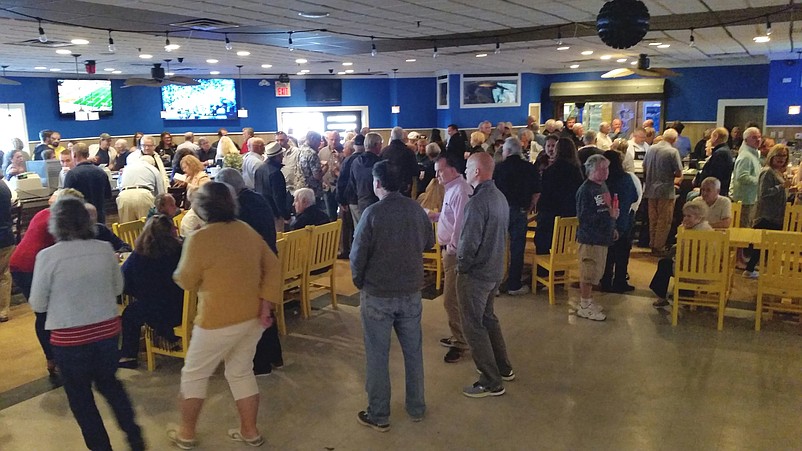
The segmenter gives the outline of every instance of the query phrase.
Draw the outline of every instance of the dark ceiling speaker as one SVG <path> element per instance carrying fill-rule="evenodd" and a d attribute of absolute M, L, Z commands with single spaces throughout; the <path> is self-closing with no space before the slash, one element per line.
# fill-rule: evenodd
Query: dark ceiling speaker
<path fill-rule="evenodd" d="M 649 30 L 649 24 L 650 16 L 647 8 L 641 0 L 613 0 L 604 4 L 598 14 L 596 23 L 598 35 L 605 44 L 616 49 L 624 49 L 632 47 L 641 41 Z"/>
<path fill-rule="evenodd" d="M 283 73 L 279 75 L 278 81 L 282 83 L 286 83 L 290 82 L 290 79 L 288 75 L 289 74 Z"/>
<path fill-rule="evenodd" d="M 161 63 L 154 63 L 152 68 L 151 69 L 151 77 L 156 80 L 160 82 L 165 79 L 165 69 L 161 67 Z"/>

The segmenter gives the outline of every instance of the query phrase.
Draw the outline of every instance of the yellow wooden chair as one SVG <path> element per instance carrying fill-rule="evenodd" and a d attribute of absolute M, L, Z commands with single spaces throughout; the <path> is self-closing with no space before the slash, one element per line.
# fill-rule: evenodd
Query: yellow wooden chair
<path fill-rule="evenodd" d="M 308 291 L 310 285 L 317 288 L 329 288 L 332 308 L 337 309 L 336 282 L 336 265 L 342 227 L 342 218 L 337 221 L 318 226 L 309 226 L 310 232 L 310 249 L 306 273 L 307 283 L 304 288 Z M 316 284 L 312 281 L 329 275 L 329 286 Z M 311 314 L 311 304 L 307 292 L 306 299 L 307 316 Z"/>
<path fill-rule="evenodd" d="M 533 290 L 538 281 L 548 288 L 549 302 L 552 305 L 556 303 L 554 293 L 556 285 L 565 285 L 572 280 L 570 273 L 578 269 L 578 244 L 576 238 L 576 234 L 579 223 L 577 217 L 555 217 L 555 222 L 550 253 L 546 255 L 534 255 L 532 270 Z M 548 271 L 548 276 L 542 277 L 537 275 L 537 267 L 542 267 Z M 562 275 L 557 275 L 556 272 L 562 272 Z"/>
<path fill-rule="evenodd" d="M 304 318 L 308 318 L 306 307 L 308 303 L 308 290 L 305 289 L 307 281 L 306 266 L 307 268 L 308 249 L 310 242 L 310 230 L 305 229 L 284 233 L 283 238 L 277 242 L 282 274 L 282 295 L 278 297 L 281 301 L 276 306 L 275 312 L 278 323 L 279 331 L 282 335 L 286 335 L 286 328 L 284 304 L 298 298 L 286 296 L 288 290 L 297 290 L 300 296 L 301 312 Z M 281 241 L 281 247 L 278 246 Z"/>
<path fill-rule="evenodd" d="M 123 241 L 128 244 L 133 248 L 135 247 L 135 242 L 137 238 L 141 233 L 145 225 L 145 221 L 141 220 L 137 220 L 123 223 L 112 223 L 112 232 Z"/>
<path fill-rule="evenodd" d="M 437 241 L 437 223 L 433 223 L 433 230 L 435 238 L 435 243 L 434 247 L 423 252 L 423 263 L 424 271 L 435 272 L 435 282 L 436 290 L 440 290 L 442 285 L 443 271 L 441 245 Z"/>
<path fill-rule="evenodd" d="M 793 205 L 790 203 L 786 204 L 784 219 L 783 230 L 790 232 L 802 232 L 802 205 Z"/>
<path fill-rule="evenodd" d="M 742 212 L 742 201 L 732 202 L 731 207 L 731 215 L 732 219 L 730 228 L 740 228 L 740 223 Z"/>
<path fill-rule="evenodd" d="M 730 287 L 729 254 L 729 237 L 727 233 L 722 231 L 701 231 L 679 228 L 677 236 L 677 253 L 675 258 L 672 317 L 672 325 L 677 326 L 680 305 L 699 306 L 711 307 L 717 310 L 718 316 L 717 330 L 722 330 L 725 310 Z"/>
<path fill-rule="evenodd" d="M 180 339 L 175 342 L 171 342 L 164 338 L 157 335 L 152 328 L 145 326 L 145 338 L 147 362 L 148 371 L 154 371 L 155 367 L 155 355 L 162 355 L 184 359 L 188 350 L 197 309 L 197 305 L 198 301 L 196 292 L 184 291 L 182 323 L 174 328 L 174 334 Z"/>
<path fill-rule="evenodd" d="M 775 311 L 788 312 L 802 315 L 802 234 L 795 232 L 765 231 L 761 242 L 765 257 L 758 280 L 756 313 L 755 320 L 755 330 L 759 331 L 761 327 L 761 319 L 764 309 L 769 315 Z"/>
<path fill-rule="evenodd" d="M 173 218 L 173 222 L 177 231 L 180 235 L 182 221 L 186 214 L 187 214 L 188 210 L 185 209 Z"/>

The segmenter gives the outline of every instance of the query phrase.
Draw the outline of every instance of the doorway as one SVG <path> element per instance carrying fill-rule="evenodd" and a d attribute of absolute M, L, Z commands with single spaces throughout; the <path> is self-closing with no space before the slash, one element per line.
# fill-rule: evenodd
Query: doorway
<path fill-rule="evenodd" d="M 761 130 L 765 127 L 767 99 L 727 99 L 718 101 L 717 124 L 731 130 L 735 125 L 743 129 L 745 124 L 749 122 L 757 123 Z"/>

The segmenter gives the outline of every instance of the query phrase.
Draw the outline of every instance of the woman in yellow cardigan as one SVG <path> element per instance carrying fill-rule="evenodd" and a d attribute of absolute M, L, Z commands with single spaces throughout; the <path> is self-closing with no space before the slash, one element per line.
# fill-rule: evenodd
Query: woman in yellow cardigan
<path fill-rule="evenodd" d="M 277 258 L 258 233 L 245 223 L 236 219 L 237 203 L 229 188 L 225 184 L 212 182 L 203 185 L 195 195 L 192 206 L 207 224 L 185 240 L 181 259 L 173 277 L 176 283 L 185 290 L 198 292 L 199 304 L 191 341 L 182 371 L 180 405 L 182 420 L 180 427 L 168 430 L 169 439 L 182 450 L 196 447 L 196 425 L 206 394 L 209 378 L 221 361 L 225 361 L 225 375 L 237 405 L 240 417 L 240 427 L 228 431 L 228 436 L 233 440 L 257 446 L 265 442 L 256 425 L 259 401 L 259 393 L 252 366 L 255 349 L 264 329 L 272 323 L 270 312 L 274 299 L 280 292 L 280 271 Z"/>

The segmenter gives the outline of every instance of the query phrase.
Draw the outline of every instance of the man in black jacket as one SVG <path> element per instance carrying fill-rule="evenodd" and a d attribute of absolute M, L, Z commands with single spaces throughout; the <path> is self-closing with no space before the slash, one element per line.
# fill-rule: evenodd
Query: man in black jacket
<path fill-rule="evenodd" d="M 723 127 L 717 127 L 711 134 L 711 141 L 712 151 L 710 156 L 705 163 L 703 167 L 694 180 L 694 186 L 700 186 L 702 181 L 708 177 L 715 177 L 721 182 L 720 195 L 724 196 L 728 196 L 734 167 L 734 161 L 732 153 L 728 145 L 729 132 Z"/>
<path fill-rule="evenodd" d="M 86 201 L 94 205 L 97 210 L 99 223 L 105 223 L 105 203 L 106 199 L 110 199 L 112 195 L 110 181 L 108 176 L 104 170 L 94 165 L 89 159 L 89 150 L 85 143 L 78 143 L 73 147 L 72 154 L 73 159 L 77 165 L 67 173 L 64 180 L 64 188 L 74 188 L 83 194 Z"/>
<path fill-rule="evenodd" d="M 265 149 L 266 162 L 257 168 L 254 175 L 254 190 L 261 195 L 267 200 L 271 207 L 275 216 L 275 227 L 277 231 L 284 231 L 284 224 L 291 219 L 291 203 L 289 194 L 286 187 L 286 181 L 282 172 L 283 149 L 280 143 L 276 142 L 272 142 L 267 145 Z"/>
<path fill-rule="evenodd" d="M 413 179 L 417 180 L 419 173 L 417 161 L 414 153 L 404 142 L 403 138 L 404 130 L 400 127 L 394 127 L 391 132 L 389 145 L 382 150 L 380 155 L 383 160 L 388 160 L 399 169 L 401 180 L 401 188 L 399 192 L 406 197 L 411 197 L 411 192 Z"/>
<path fill-rule="evenodd" d="M 446 155 L 457 165 L 456 168 L 460 174 L 464 173 L 466 165 L 465 157 L 465 153 L 468 149 L 467 143 L 459 132 L 458 126 L 455 124 L 450 124 L 447 129 L 447 133 L 449 137 L 446 148 Z"/>
<path fill-rule="evenodd" d="M 356 227 L 361 217 L 363 211 L 372 204 L 379 201 L 373 190 L 373 180 L 372 169 L 376 162 L 380 161 L 379 153 L 381 152 L 382 140 L 381 136 L 376 133 L 368 133 L 364 140 L 365 147 L 365 151 L 358 154 L 350 165 L 350 172 L 349 176 L 348 189 L 355 193 L 357 202 L 353 211 L 355 227 Z M 353 204 L 348 208 L 354 208 Z M 344 176 L 343 172 L 340 177 Z"/>

